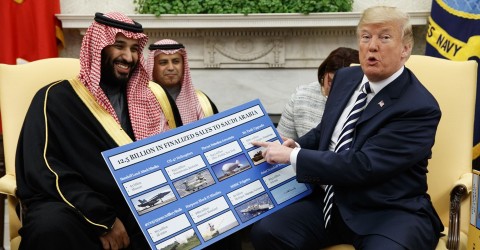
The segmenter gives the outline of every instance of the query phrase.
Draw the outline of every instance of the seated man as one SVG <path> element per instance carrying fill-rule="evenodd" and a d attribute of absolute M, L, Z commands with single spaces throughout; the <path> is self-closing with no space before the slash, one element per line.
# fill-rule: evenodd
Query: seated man
<path fill-rule="evenodd" d="M 174 99 L 180 113 L 181 119 L 183 124 L 187 124 L 213 114 L 218 113 L 217 109 L 213 102 L 203 93 L 194 88 L 191 78 L 186 49 L 182 44 L 170 39 L 163 39 L 149 46 L 149 55 L 147 63 L 148 67 L 148 73 L 151 80 L 157 83 L 164 88 L 173 99 Z"/>
<path fill-rule="evenodd" d="M 325 108 L 324 115 L 320 124 L 296 141 L 285 138 L 283 145 L 271 142 L 252 142 L 257 146 L 265 147 L 263 155 L 267 162 L 274 164 L 289 163 L 296 171 L 297 181 L 311 183 L 315 189 L 311 195 L 284 208 L 256 223 L 251 232 L 252 242 L 256 249 L 319 249 L 342 243 L 351 244 L 357 249 L 372 250 L 403 250 L 407 249 L 432 250 L 436 248 L 443 226 L 429 196 L 427 183 L 428 161 L 431 156 L 437 128 L 441 115 L 440 107 L 434 97 L 405 65 L 411 53 L 413 45 L 413 34 L 408 15 L 393 7 L 378 6 L 366 9 L 360 19 L 357 29 L 360 66 L 342 68 L 336 72 Z"/>
<path fill-rule="evenodd" d="M 163 110 L 148 85 L 149 81 L 143 61 L 142 52 L 148 40 L 140 24 L 120 13 L 113 12 L 107 14 L 97 13 L 93 22 L 87 30 L 83 39 L 80 54 L 80 63 L 81 67 L 78 77 L 68 80 L 60 80 L 46 86 L 38 91 L 33 99 L 26 116 L 19 140 L 16 157 L 17 194 L 21 202 L 23 227 L 18 231 L 22 238 L 20 249 L 77 249 L 81 250 L 88 249 L 149 249 L 149 246 L 103 158 L 101 152 L 138 140 L 152 136 L 169 129 Z"/>

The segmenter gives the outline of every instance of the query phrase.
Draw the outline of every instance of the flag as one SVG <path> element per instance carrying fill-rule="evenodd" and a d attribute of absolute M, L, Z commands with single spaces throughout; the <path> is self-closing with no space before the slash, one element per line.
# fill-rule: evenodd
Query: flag
<path fill-rule="evenodd" d="M 54 15 L 60 13 L 60 5 L 59 0 L 0 0 L 0 23 L 2 27 L 2 51 L 0 54 L 0 63 L 9 64 L 17 64 L 17 62 L 30 61 L 47 58 L 58 57 L 58 48 L 63 46 L 64 40 L 60 22 Z"/>
<path fill-rule="evenodd" d="M 458 61 L 475 60 L 480 64 L 480 1 L 476 0 L 432 0 L 431 14 L 428 20 L 428 25 L 426 37 L 426 55 Z M 480 90 L 479 81 L 477 78 L 477 93 L 473 145 L 473 156 L 472 163 L 474 169 L 480 170 Z M 480 80 L 480 66 L 477 75 Z M 451 86 L 454 87 L 454 82 Z"/>
<path fill-rule="evenodd" d="M 18 64 L 45 58 L 58 57 L 58 50 L 64 46 L 64 39 L 60 21 L 54 15 L 60 13 L 60 5 L 59 0 L 0 0 L 0 22 L 2 29 L 0 63 L 7 64 Z M 0 135 L 2 132 L 2 127 L 0 122 Z"/>

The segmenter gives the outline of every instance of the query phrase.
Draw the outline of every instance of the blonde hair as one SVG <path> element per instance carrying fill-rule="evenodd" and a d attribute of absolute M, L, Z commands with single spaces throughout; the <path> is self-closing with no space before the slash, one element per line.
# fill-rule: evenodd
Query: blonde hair
<path fill-rule="evenodd" d="M 410 19 L 408 14 L 394 7 L 382 6 L 376 6 L 365 9 L 357 27 L 357 35 L 360 35 L 360 31 L 363 26 L 370 24 L 374 24 L 390 22 L 397 22 L 400 26 L 403 31 L 402 36 L 403 43 L 411 48 L 413 48 L 414 41 L 412 27 L 410 23 Z"/>

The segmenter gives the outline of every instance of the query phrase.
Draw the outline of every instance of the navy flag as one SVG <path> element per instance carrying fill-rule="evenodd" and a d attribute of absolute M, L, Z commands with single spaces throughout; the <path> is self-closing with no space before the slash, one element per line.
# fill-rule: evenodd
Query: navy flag
<path fill-rule="evenodd" d="M 475 60 L 480 64 L 480 0 L 432 0 L 431 14 L 428 20 L 428 27 L 426 37 L 426 55 L 458 61 Z M 478 86 L 479 80 L 477 80 L 477 95 L 473 144 L 473 168 L 480 171 L 480 86 Z M 480 67 L 477 73 L 477 77 L 480 77 Z"/>

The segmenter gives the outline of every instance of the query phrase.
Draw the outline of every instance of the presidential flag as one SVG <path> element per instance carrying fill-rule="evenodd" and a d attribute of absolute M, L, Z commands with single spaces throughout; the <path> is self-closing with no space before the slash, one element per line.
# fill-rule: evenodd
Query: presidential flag
<path fill-rule="evenodd" d="M 0 0 L 0 22 L 2 29 L 2 51 L 0 54 L 0 63 L 9 64 L 15 64 L 47 58 L 58 57 L 59 46 L 63 48 L 63 35 L 60 22 L 54 15 L 60 13 L 60 7 L 59 0 Z"/>
<path fill-rule="evenodd" d="M 480 64 L 480 0 L 432 0 L 431 14 L 428 20 L 428 27 L 426 37 L 426 55 L 438 57 L 458 61 L 475 60 Z M 477 95 L 473 144 L 473 168 L 480 171 L 480 91 L 479 80 L 477 80 Z M 480 66 L 477 76 L 480 80 Z M 455 83 L 452 83 L 452 87 L 455 87 Z"/>

